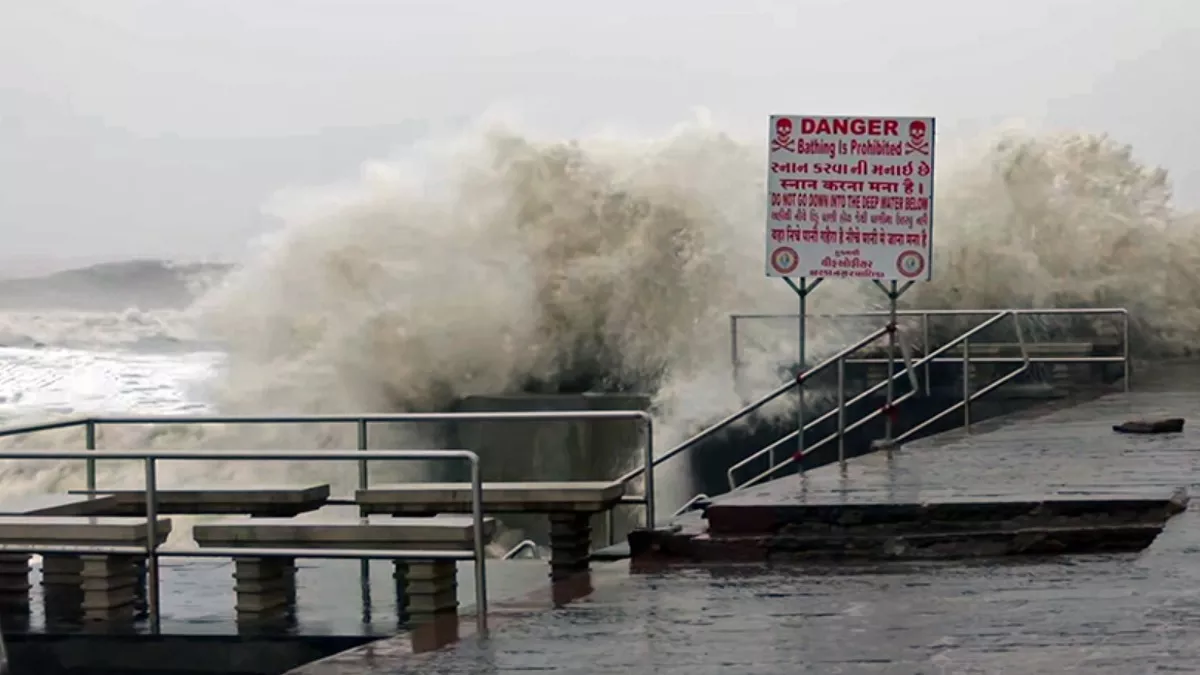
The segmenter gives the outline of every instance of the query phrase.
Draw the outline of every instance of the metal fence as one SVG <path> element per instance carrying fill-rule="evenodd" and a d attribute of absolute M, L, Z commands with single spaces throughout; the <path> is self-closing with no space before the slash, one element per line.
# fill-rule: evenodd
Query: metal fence
<path fill-rule="evenodd" d="M 617 481 L 627 483 L 641 476 L 643 496 L 626 496 L 621 503 L 645 505 L 645 523 L 651 528 L 655 522 L 654 472 L 645 469 L 659 464 L 667 458 L 654 458 L 653 417 L 649 412 L 638 410 L 589 410 L 585 411 L 410 413 L 350 415 L 250 416 L 223 415 L 117 416 L 83 417 L 0 429 L 0 437 L 21 435 L 44 431 L 82 427 L 85 431 L 85 448 L 93 451 L 98 449 L 97 430 L 103 426 L 126 425 L 203 425 L 226 424 L 274 425 L 285 424 L 352 424 L 356 426 L 358 450 L 364 454 L 357 455 L 359 490 L 369 487 L 368 461 L 381 458 L 378 450 L 369 450 L 369 425 L 387 423 L 419 423 L 483 421 L 579 421 L 586 420 L 639 421 L 644 429 L 643 460 L 641 466 L 621 476 Z M 96 460 L 114 457 L 107 449 L 103 454 L 86 456 L 86 486 L 89 493 L 96 493 Z"/>
<path fill-rule="evenodd" d="M 1002 311 L 1010 313 L 1018 322 L 1033 317 L 1117 317 L 1120 323 L 1122 350 L 1120 357 L 1097 356 L 1079 357 L 1034 357 L 1029 360 L 1035 363 L 1093 363 L 1120 362 L 1124 364 L 1125 378 L 1125 390 L 1129 390 L 1132 368 L 1132 361 L 1129 347 L 1130 321 L 1128 310 L 1121 308 L 1046 308 L 1042 309 L 947 309 L 901 310 L 896 313 L 899 318 L 919 318 L 921 338 L 920 344 L 924 354 L 929 354 L 934 348 L 931 335 L 931 320 L 944 317 L 965 318 L 993 316 Z M 750 321 L 797 319 L 798 314 L 763 314 L 742 313 L 730 315 L 730 340 L 731 358 L 736 378 L 741 362 L 741 324 Z M 844 321 L 855 319 L 876 318 L 886 321 L 891 315 L 885 310 L 845 313 L 809 314 L 810 318 Z M 982 356 L 973 358 L 974 363 L 990 363 L 1013 362 Z M 925 362 L 925 376 L 928 381 L 929 362 Z M 956 335 L 962 331 L 953 331 Z"/>
<path fill-rule="evenodd" d="M 473 560 L 475 573 L 476 622 L 480 633 L 485 635 L 488 631 L 484 524 L 481 471 L 478 454 L 464 450 L 372 450 L 373 459 L 411 461 L 423 460 L 466 461 L 470 464 L 472 497 L 473 551 L 425 550 L 361 550 L 306 548 L 211 548 L 193 549 L 162 547 L 158 544 L 158 495 L 157 462 L 170 460 L 319 461 L 339 461 L 356 460 L 362 455 L 356 451 L 293 451 L 273 450 L 239 451 L 189 450 L 114 450 L 103 453 L 106 460 L 142 460 L 145 466 L 146 520 L 146 546 L 0 544 L 0 551 L 43 554 L 116 555 L 147 556 L 147 602 L 151 633 L 161 633 L 161 610 L 159 557 L 190 557 L 225 558 L 248 557 L 332 558 L 412 560 Z M 87 450 L 6 451 L 0 452 L 0 459 L 73 460 L 94 458 L 94 453 Z"/>

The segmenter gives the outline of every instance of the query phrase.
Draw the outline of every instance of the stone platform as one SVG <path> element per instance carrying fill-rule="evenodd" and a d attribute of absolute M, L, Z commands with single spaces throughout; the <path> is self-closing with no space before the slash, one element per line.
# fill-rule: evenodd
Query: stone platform
<path fill-rule="evenodd" d="M 486 642 L 471 638 L 439 651 L 416 655 L 393 638 L 295 670 L 296 675 L 371 675 L 400 672 L 463 673 L 504 671 L 596 675 L 716 675 L 730 672 L 777 675 L 842 673 L 860 675 L 914 675 L 1071 672 L 1110 675 L 1151 672 L 1194 672 L 1200 659 L 1200 567 L 1193 562 L 1200 545 L 1200 502 L 1192 501 L 1146 549 L 1133 553 L 963 560 L 714 565 L 685 569 L 643 567 L 627 581 L 604 587 L 560 612 L 538 614 L 502 625 Z M 947 434 L 908 446 L 898 453 L 853 459 L 844 475 L 835 466 L 810 473 L 803 489 L 794 477 L 776 487 L 795 504 L 870 503 L 878 497 L 920 505 L 930 498 L 965 501 L 1002 496 L 1124 499 L 1145 494 L 1167 497 L 1179 487 L 1200 490 L 1200 434 L 1188 428 L 1179 436 L 1129 437 L 1112 433 L 1111 421 L 1150 415 L 1200 416 L 1200 391 L 1165 391 L 1161 380 L 1157 386 L 1138 384 L 1139 390 L 1039 416 L 1008 417 L 965 434 Z"/>
<path fill-rule="evenodd" d="M 1113 433 L 1112 424 L 1128 419 L 1163 416 L 1200 417 L 1200 394 L 1146 390 L 1127 394 L 1116 394 L 1047 414 L 1018 416 L 917 442 L 895 451 L 877 453 L 848 462 L 845 471 L 835 464 L 712 500 L 704 511 L 687 514 L 666 528 L 630 535 L 633 560 L 675 563 L 833 557 L 904 558 L 1139 550 L 1150 544 L 1170 517 L 1186 506 L 1186 492 L 1200 464 L 1200 436 L 1193 430 L 1158 436 L 1132 436 Z"/>

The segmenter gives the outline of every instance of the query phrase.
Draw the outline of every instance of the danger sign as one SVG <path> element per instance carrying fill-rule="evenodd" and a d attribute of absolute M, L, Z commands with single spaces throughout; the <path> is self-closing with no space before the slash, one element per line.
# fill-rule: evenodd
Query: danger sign
<path fill-rule="evenodd" d="M 777 115 L 770 117 L 769 140 L 766 251 L 768 276 L 835 277 L 881 280 L 931 280 L 935 122 L 934 118 Z"/>

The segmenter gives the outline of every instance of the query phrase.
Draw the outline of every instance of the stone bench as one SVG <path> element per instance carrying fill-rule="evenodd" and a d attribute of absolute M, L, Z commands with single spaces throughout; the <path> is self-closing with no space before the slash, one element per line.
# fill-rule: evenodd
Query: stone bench
<path fill-rule="evenodd" d="M 547 482 L 513 483 L 489 482 L 483 484 L 483 509 L 488 514 L 518 513 L 529 514 L 546 514 L 550 519 L 551 577 L 556 580 L 567 578 L 588 569 L 591 540 L 591 516 L 615 507 L 625 494 L 625 483 L 597 481 L 593 482 Z M 356 491 L 355 500 L 363 514 L 384 514 L 400 516 L 427 516 L 443 513 L 470 513 L 472 506 L 471 484 L 467 483 L 407 483 L 382 485 Z"/>
<path fill-rule="evenodd" d="M 474 544 L 473 520 L 469 517 L 401 518 L 372 517 L 360 520 L 325 522 L 307 522 L 288 519 L 226 519 L 216 523 L 195 525 L 193 535 L 199 547 L 364 550 L 374 549 L 456 551 L 472 551 Z M 236 609 L 239 619 L 262 619 L 285 612 L 295 599 L 295 560 L 283 557 L 235 557 Z M 414 624 L 457 612 L 457 566 L 454 560 L 393 560 L 398 590 L 403 587 L 405 603 L 400 608 L 401 617 L 408 613 Z M 489 542 L 496 529 L 494 519 L 484 519 L 485 544 Z"/>
<path fill-rule="evenodd" d="M 91 620 L 131 619 L 141 596 L 145 555 L 94 553 L 43 553 L 43 583 L 48 614 L 78 616 Z M 0 516 L 0 544 L 6 551 L 0 555 L 0 596 L 8 608 L 21 607 L 28 612 L 29 600 L 29 553 L 21 549 L 36 550 L 49 546 L 122 546 L 145 547 L 147 543 L 146 519 L 72 516 Z M 157 544 L 164 543 L 171 530 L 170 519 L 158 519 Z"/>
<path fill-rule="evenodd" d="M 247 488 L 194 487 L 180 488 L 164 488 L 156 491 L 157 513 L 169 515 L 249 515 L 253 517 L 288 517 L 317 510 L 326 505 L 330 495 L 330 486 L 326 484 L 307 484 L 303 485 L 272 485 Z M 92 511 L 103 515 L 118 516 L 131 516 L 144 515 L 146 508 L 145 490 L 107 490 L 96 493 L 99 498 L 106 500 L 104 506 Z"/>
<path fill-rule="evenodd" d="M 36 515 L 41 516 L 94 516 L 105 515 L 104 511 L 113 507 L 115 500 L 107 497 L 98 497 L 92 498 L 71 494 L 39 494 L 0 501 L 0 516 Z"/>

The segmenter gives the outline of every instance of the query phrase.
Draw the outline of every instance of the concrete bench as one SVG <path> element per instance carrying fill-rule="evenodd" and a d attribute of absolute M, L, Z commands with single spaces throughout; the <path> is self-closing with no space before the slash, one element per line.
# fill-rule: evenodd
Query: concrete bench
<path fill-rule="evenodd" d="M 551 575 L 552 579 L 562 579 L 587 570 L 590 557 L 591 531 L 590 517 L 615 507 L 626 493 L 624 482 L 580 482 L 483 483 L 483 508 L 486 513 L 507 513 L 546 514 L 550 519 Z M 426 516 L 441 513 L 470 513 L 472 506 L 471 487 L 469 483 L 407 483 L 382 485 L 356 491 L 355 500 L 363 514 L 381 514 L 415 516 Z"/>
<path fill-rule="evenodd" d="M 108 497 L 91 498 L 72 494 L 40 494 L 0 501 L 0 516 L 38 515 L 43 516 L 94 516 L 105 515 L 104 511 L 113 507 L 115 500 Z"/>
<path fill-rule="evenodd" d="M 373 517 L 360 520 L 325 522 L 306 522 L 287 519 L 229 519 L 193 527 L 193 536 L 200 547 L 238 548 L 391 549 L 405 550 L 470 551 L 474 545 L 473 520 L 468 516 L 467 517 L 395 518 Z M 236 611 L 240 619 L 262 619 L 283 611 L 295 600 L 295 563 L 293 558 L 235 558 Z M 408 613 L 414 623 L 457 612 L 456 562 L 452 560 L 394 560 L 397 587 L 405 589 L 401 615 Z M 485 543 L 489 542 L 496 529 L 495 520 L 484 520 Z"/>
<path fill-rule="evenodd" d="M 43 581 L 47 614 L 77 616 L 92 620 L 132 619 L 136 606 L 141 598 L 145 556 L 117 554 L 48 553 L 43 555 Z M 26 546 L 33 550 L 45 546 L 147 546 L 146 519 L 72 516 L 35 516 L 0 516 L 0 543 L 6 550 L 0 557 L 0 596 L 7 607 L 22 606 L 27 612 L 29 603 L 29 553 L 20 550 Z M 171 531 L 171 520 L 158 519 L 157 544 L 163 544 Z"/>
<path fill-rule="evenodd" d="M 192 487 L 184 488 L 164 488 L 156 491 L 157 513 L 171 515 L 249 515 L 255 517 L 288 517 L 320 509 L 325 506 L 330 495 L 330 486 L 326 484 L 307 484 L 303 485 L 270 485 L 247 488 Z M 100 511 L 103 515 L 118 516 L 133 516 L 145 514 L 145 490 L 105 490 L 97 495 L 103 499 L 109 500 Z"/>

